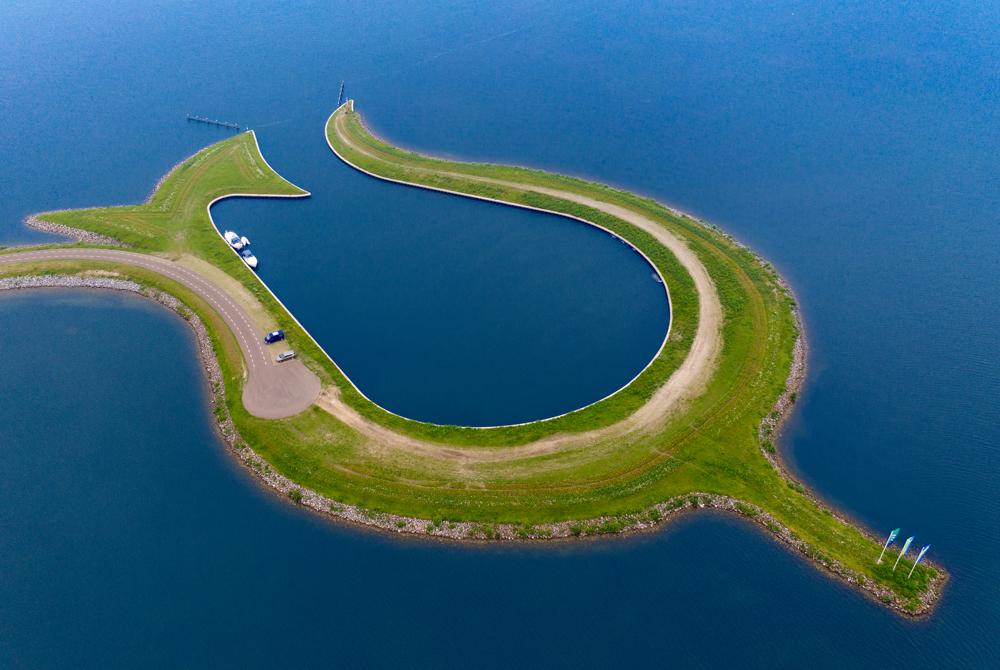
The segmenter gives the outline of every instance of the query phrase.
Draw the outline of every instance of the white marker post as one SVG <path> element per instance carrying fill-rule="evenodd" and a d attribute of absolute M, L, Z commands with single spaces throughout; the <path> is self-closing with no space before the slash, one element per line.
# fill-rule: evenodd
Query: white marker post
<path fill-rule="evenodd" d="M 916 567 L 920 562 L 923 558 L 926 553 L 929 549 L 931 545 L 927 545 L 922 548 L 914 562 L 913 566 L 907 576 L 907 580 L 911 577 Z"/>
<path fill-rule="evenodd" d="M 907 551 L 909 547 L 914 539 L 912 535 L 911 537 L 907 538 L 893 567 L 893 572 L 897 568 L 898 564 Z"/>
<path fill-rule="evenodd" d="M 880 564 L 888 546 L 893 542 L 898 535 L 900 529 L 898 528 L 891 531 L 885 543 L 878 559 L 876 563 Z"/>

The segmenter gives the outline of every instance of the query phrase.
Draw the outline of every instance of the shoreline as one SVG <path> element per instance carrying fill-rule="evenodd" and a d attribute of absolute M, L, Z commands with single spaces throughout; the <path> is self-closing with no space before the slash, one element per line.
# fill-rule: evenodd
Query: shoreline
<path fill-rule="evenodd" d="M 78 243 L 102 246 L 125 247 L 124 243 L 114 238 L 81 229 L 42 220 L 39 216 L 43 213 L 35 213 L 24 218 L 22 222 L 26 227 L 46 233 L 68 237 L 74 240 Z M 52 210 L 44 213 L 48 214 L 72 210 Z"/>
<path fill-rule="evenodd" d="M 455 522 L 442 518 L 425 518 L 374 512 L 361 506 L 341 503 L 302 486 L 277 473 L 263 457 L 246 443 L 236 428 L 229 411 L 226 389 L 222 384 L 221 369 L 204 323 L 175 297 L 156 289 L 133 290 L 169 308 L 187 320 L 195 333 L 202 364 L 211 389 L 210 401 L 217 430 L 225 445 L 267 490 L 331 519 L 383 532 L 463 543 L 510 542 L 587 538 L 653 531 L 685 510 L 714 509 L 744 516 L 817 567 L 900 614 L 914 618 L 930 613 L 939 600 L 948 576 L 934 561 L 926 562 L 938 571 L 924 592 L 908 601 L 866 574 L 859 574 L 821 551 L 822 540 L 813 545 L 796 538 L 791 530 L 762 508 L 727 495 L 688 491 L 629 513 L 527 525 L 523 523 Z M 776 440 L 794 407 L 794 396 L 804 383 L 807 349 L 801 309 L 790 287 L 770 263 L 714 225 L 682 213 L 685 218 L 720 235 L 752 256 L 752 262 L 767 272 L 789 300 L 797 332 L 792 351 L 792 360 L 782 391 L 756 429 Z M 794 489 L 797 484 L 777 453 L 772 460 L 760 439 L 757 446 L 783 483 Z M 837 521 L 853 527 L 867 542 L 881 543 L 862 525 L 836 514 Z M 831 507 L 809 492 L 805 496 L 814 507 L 831 515 Z M 72 287 L 93 288 L 117 288 L 107 282 L 92 286 L 81 284 L 81 277 L 68 277 Z M 36 279 L 9 288 L 42 287 Z M 854 554 L 844 554 L 852 565 L 858 565 L 857 549 Z M 211 214 L 211 201 L 206 207 L 209 219 L 218 232 Z M 50 275 L 45 286 L 60 286 Z M 263 281 L 258 281 L 281 304 Z M 427 189 L 419 183 L 399 182 Z M 461 192 L 454 193 L 467 197 L 477 197 Z"/>
<path fill-rule="evenodd" d="M 758 425 L 758 446 L 762 455 L 788 485 L 805 496 L 815 505 L 846 525 L 852 526 L 874 543 L 881 543 L 865 524 L 859 523 L 831 506 L 799 482 L 785 462 L 775 443 L 779 441 L 806 378 L 808 346 L 801 305 L 791 286 L 771 262 L 730 233 L 709 222 L 670 205 L 661 205 L 671 212 L 717 233 L 752 256 L 757 264 L 774 275 L 778 284 L 792 304 L 792 313 L 797 332 L 792 352 L 792 359 L 783 391 L 775 401 L 769 413 L 763 417 Z M 760 509 L 755 507 L 757 514 L 744 515 L 758 518 L 758 524 L 770 530 L 772 536 L 793 547 L 812 561 L 842 581 L 863 591 L 866 595 L 906 616 L 920 616 L 932 612 L 948 579 L 947 573 L 935 561 L 925 561 L 938 571 L 938 576 L 920 600 L 921 604 L 915 611 L 905 610 L 890 590 L 864 575 L 858 575 L 834 560 L 813 556 L 805 543 L 794 538 L 789 530 Z M 330 124 L 343 106 L 353 111 L 353 100 L 349 100 L 332 112 L 327 121 L 326 141 L 333 153 L 349 166 L 377 179 L 413 187 L 516 206 L 523 206 L 518 204 L 417 182 L 405 181 L 373 173 L 349 160 L 333 145 L 329 133 Z M 421 152 L 421 156 L 446 161 L 455 160 Z M 645 529 L 640 525 L 620 529 L 624 533 Z M 711 506 L 732 511 L 731 506 L 727 503 Z M 676 499 L 670 499 L 650 509 L 672 504 Z M 736 501 L 725 496 L 716 496 L 718 500 Z M 457 174 L 463 178 L 483 179 L 465 174 Z M 781 532 L 776 531 L 770 525 L 780 526 Z M 761 518 L 768 518 L 768 523 L 761 522 Z"/>
<path fill-rule="evenodd" d="M 78 208 L 64 208 L 55 210 L 47 210 L 43 212 L 36 212 L 25 217 L 21 222 L 27 227 L 45 233 L 67 237 L 74 239 L 77 243 L 101 246 L 128 247 L 125 243 L 115 238 L 95 233 L 82 229 L 43 220 L 40 216 L 76 210 Z M 146 205 L 150 204 L 157 191 L 172 174 L 182 165 L 200 152 L 201 150 L 183 158 L 173 165 L 157 180 L 152 188 L 140 205 Z M 135 204 L 121 206 L 136 206 Z"/>
<path fill-rule="evenodd" d="M 192 329 L 200 362 L 209 391 L 209 406 L 213 427 L 231 455 L 251 472 L 253 479 L 266 490 L 286 502 L 301 506 L 329 520 L 382 533 L 467 544 L 478 544 L 611 539 L 656 531 L 684 513 L 705 509 L 733 514 L 754 524 L 771 539 L 789 548 L 829 576 L 860 591 L 868 598 L 906 617 L 921 618 L 933 612 L 947 582 L 947 574 L 932 561 L 941 576 L 921 601 L 921 607 L 913 611 L 906 610 L 889 589 L 827 557 L 795 537 L 791 531 L 763 509 L 730 496 L 701 492 L 694 492 L 673 497 L 632 514 L 526 525 L 517 524 L 438 520 L 377 512 L 337 501 L 297 484 L 274 470 L 240 435 L 229 413 L 221 368 L 206 328 L 201 319 L 172 295 L 128 279 L 71 275 L 22 275 L 0 279 L 0 291 L 39 288 L 76 288 L 125 291 L 150 300 L 177 314 Z M 782 423 L 790 412 L 784 412 L 778 422 Z M 790 384 L 786 391 L 799 387 Z M 825 509 L 832 509 L 816 499 Z"/>

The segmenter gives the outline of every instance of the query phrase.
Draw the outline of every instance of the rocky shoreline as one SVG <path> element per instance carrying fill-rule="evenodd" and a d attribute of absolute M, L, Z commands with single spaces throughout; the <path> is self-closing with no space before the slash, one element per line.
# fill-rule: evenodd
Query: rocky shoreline
<path fill-rule="evenodd" d="M 73 227 L 41 220 L 38 215 L 31 215 L 24 219 L 24 225 L 30 228 L 44 232 L 73 238 L 80 243 L 107 246 L 123 247 L 127 245 L 117 239 Z M 50 213 L 65 210 L 56 210 Z"/>
<path fill-rule="evenodd" d="M 23 219 L 23 224 L 28 227 L 42 232 L 69 237 L 80 243 L 104 246 L 124 247 L 128 246 L 118 239 L 81 229 L 42 220 L 39 216 L 72 210 L 53 210 L 34 214 Z M 180 160 L 158 179 L 142 204 L 147 205 L 151 203 L 156 193 L 166 180 L 179 168 L 195 155 Z"/>
<path fill-rule="evenodd" d="M 4 278 L 0 278 L 0 291 L 33 288 L 90 288 L 114 290 L 121 290 L 136 293 L 142 292 L 142 287 L 134 281 L 104 276 L 52 275 L 26 275 Z"/>
<path fill-rule="evenodd" d="M 775 402 L 771 411 L 761 420 L 758 430 L 758 442 L 762 454 L 790 485 L 840 522 L 858 529 L 876 544 L 882 542 L 865 525 L 833 509 L 796 479 L 780 457 L 777 444 L 806 377 L 807 358 L 808 350 L 800 304 L 792 288 L 765 258 L 727 232 L 715 225 L 676 209 L 667 207 L 675 215 L 689 219 L 716 232 L 737 247 L 751 254 L 761 266 L 773 272 L 779 286 L 791 302 L 797 335 L 793 348 L 793 356 L 784 390 Z M 860 587 L 867 596 L 903 615 L 917 617 L 930 613 L 938 602 L 948 579 L 946 571 L 933 561 L 924 561 L 938 571 L 938 577 L 929 587 L 916 611 L 906 610 L 893 593 L 865 576 L 857 574 L 832 559 L 820 560 L 812 554 L 817 551 L 794 537 L 790 531 L 762 510 L 756 510 L 761 514 L 756 520 L 780 540 L 821 565 L 830 573 L 852 586 Z M 778 525 L 782 531 L 775 530 L 772 525 Z"/>
<path fill-rule="evenodd" d="M 212 389 L 213 407 L 219 432 L 227 446 L 241 462 L 253 471 L 259 481 L 275 492 L 294 502 L 323 515 L 351 523 L 390 532 L 463 542 L 552 540 L 640 533 L 654 530 L 682 513 L 704 508 L 737 514 L 755 523 L 772 536 L 847 585 L 860 589 L 865 595 L 905 616 L 917 617 L 929 613 L 938 601 L 946 579 L 944 571 L 937 566 L 940 577 L 913 611 L 906 608 L 904 602 L 890 590 L 866 576 L 855 572 L 800 539 L 770 514 L 756 506 L 727 496 L 698 492 L 675 497 L 634 514 L 585 520 L 529 525 L 424 519 L 373 511 L 339 502 L 300 486 L 276 471 L 244 441 L 237 431 L 228 411 L 220 368 L 206 330 L 198 317 L 180 310 L 180 304 L 170 296 L 162 294 L 153 298 L 183 315 L 195 331 L 201 360 Z M 795 358 L 786 391 L 775 405 L 782 420 L 793 403 L 790 398 L 804 379 L 805 349 L 801 328 L 795 346 Z"/>
<path fill-rule="evenodd" d="M 188 323 L 195 335 L 199 355 L 209 386 L 215 426 L 226 447 L 268 488 L 293 502 L 334 519 L 394 533 L 464 542 L 553 540 L 650 532 L 683 513 L 700 509 L 713 509 L 742 516 L 834 577 L 902 615 L 916 617 L 930 613 L 939 599 L 947 578 L 945 572 L 937 565 L 939 577 L 924 595 L 917 608 L 910 610 L 902 599 L 870 578 L 855 572 L 800 539 L 770 514 L 756 506 L 727 496 L 698 492 L 675 497 L 636 513 L 584 520 L 531 525 L 423 519 L 373 511 L 342 503 L 300 486 L 276 471 L 242 439 L 229 413 L 223 376 L 208 333 L 201 319 L 171 295 L 126 279 L 87 274 L 77 275 L 18 276 L 0 279 L 0 290 L 52 287 L 122 290 L 146 297 L 175 312 Z M 785 391 L 775 404 L 775 410 L 765 421 L 772 436 L 779 430 L 794 401 L 793 397 L 804 378 L 806 352 L 796 303 L 796 315 L 800 328 L 795 347 L 795 356 Z M 769 460 L 790 481 L 794 483 L 773 453 L 765 453 Z"/>
<path fill-rule="evenodd" d="M 175 164 L 165 173 L 158 179 L 148 194 L 143 204 L 150 204 L 159 188 L 164 184 L 166 180 L 174 174 L 182 165 L 196 156 L 200 152 L 195 152 L 195 153 L 182 159 Z"/>

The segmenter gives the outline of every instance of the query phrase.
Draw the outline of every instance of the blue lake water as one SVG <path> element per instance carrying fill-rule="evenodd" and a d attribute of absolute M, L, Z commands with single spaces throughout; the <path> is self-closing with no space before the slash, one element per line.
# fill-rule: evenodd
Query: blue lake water
<path fill-rule="evenodd" d="M 667 329 L 669 310 L 663 285 L 654 280 L 653 268 L 637 253 L 600 230 L 564 218 L 383 183 L 341 166 L 321 139 L 317 167 L 315 196 L 295 203 L 241 199 L 223 201 L 213 208 L 213 217 L 220 229 L 233 228 L 248 236 L 261 260 L 259 274 L 368 397 L 398 414 L 427 421 L 473 425 L 515 423 L 554 416 L 592 403 L 628 383 L 659 350 Z"/>
<path fill-rule="evenodd" d="M 904 7 L 788 3 L 618 7 L 596 2 L 449 3 L 417 8 L 386 3 L 302 3 L 291 9 L 250 2 L 183 7 L 174 4 L 14 2 L 0 8 L 0 244 L 43 239 L 18 225 L 25 214 L 42 209 L 140 200 L 167 167 L 225 133 L 182 121 L 189 110 L 252 125 L 272 166 L 316 195 L 312 201 L 224 203 L 218 221 L 246 226 L 265 261 L 265 277 L 361 384 L 394 410 L 420 417 L 482 422 L 561 411 L 626 381 L 650 357 L 667 323 L 662 298 L 635 257 L 581 226 L 372 182 L 338 163 L 321 138 L 341 77 L 376 131 L 406 146 L 460 157 L 523 163 L 588 176 L 658 197 L 722 225 L 775 262 L 800 294 L 810 338 L 810 379 L 782 448 L 786 459 L 821 496 L 872 526 L 913 532 L 954 575 L 941 607 L 927 622 L 905 623 L 823 577 L 753 530 L 724 516 L 694 516 L 643 539 L 539 549 L 469 549 L 391 540 L 326 524 L 271 498 L 231 464 L 212 433 L 190 338 L 177 319 L 134 298 L 51 291 L 0 297 L 0 659 L 3 666 L 348 664 L 600 665 L 674 662 L 678 666 L 991 667 L 1000 651 L 1000 570 L 998 293 L 1000 289 L 1000 123 L 1000 10 L 983 3 L 909 3 Z M 513 408 L 504 397 L 545 347 L 562 357 L 559 381 Z M 467 405 L 447 402 L 463 372 L 488 373 L 511 375 Z M 574 322 L 613 332 L 613 351 L 559 346 Z M 413 343 L 385 330 L 423 324 L 422 308 L 465 333 L 423 332 Z M 499 323 L 463 323 L 462 313 L 492 289 Z M 414 398 L 408 382 L 435 364 L 442 372 L 436 397 Z M 397 378 L 374 353 L 428 351 Z M 550 310 L 551 334 L 524 323 L 517 305 L 530 297 L 533 310 Z M 596 367 L 590 380 L 571 374 L 583 358 Z"/>

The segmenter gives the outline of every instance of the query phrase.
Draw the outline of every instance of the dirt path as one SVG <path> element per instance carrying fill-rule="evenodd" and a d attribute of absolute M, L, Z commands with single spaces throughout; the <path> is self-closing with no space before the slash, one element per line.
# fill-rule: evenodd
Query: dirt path
<path fill-rule="evenodd" d="M 699 320 L 690 351 L 682 364 L 652 396 L 648 402 L 627 418 L 603 429 L 570 435 L 557 435 L 518 447 L 488 448 L 451 447 L 429 443 L 399 435 L 367 420 L 341 401 L 335 391 L 327 390 L 320 397 L 319 404 L 336 417 L 372 438 L 380 445 L 399 448 L 415 453 L 449 460 L 495 462 L 543 454 L 600 439 L 635 431 L 647 431 L 659 426 L 688 399 L 701 392 L 711 375 L 721 348 L 722 309 L 715 286 L 703 264 L 683 240 L 671 233 L 655 221 L 623 207 L 571 192 L 508 181 L 408 166 L 410 169 L 500 185 L 515 189 L 545 194 L 581 204 L 624 220 L 649 233 L 673 253 L 692 278 L 699 298 Z M 364 170 L 339 154 L 327 138 L 329 147 L 345 163 L 375 178 L 483 200 L 491 199 L 382 177 Z M 380 157 L 353 142 L 343 128 L 344 116 L 336 116 L 335 128 L 339 137 L 353 149 L 376 159 Z M 494 201 L 515 206 L 504 201 Z"/>
<path fill-rule="evenodd" d="M 692 278 L 699 298 L 699 320 L 690 351 L 681 365 L 641 408 L 623 420 L 601 429 L 575 434 L 558 434 L 518 447 L 455 447 L 432 443 L 405 436 L 369 420 L 342 401 L 335 386 L 320 391 L 319 379 L 297 360 L 278 365 L 261 342 L 263 331 L 244 306 L 208 275 L 160 257 L 117 250 L 75 249 L 37 251 L 0 256 L 0 264 L 34 260 L 107 260 L 152 269 L 189 287 L 214 307 L 233 332 L 246 360 L 247 378 L 242 399 L 250 414 L 264 418 L 283 418 L 301 412 L 314 402 L 368 439 L 368 446 L 373 453 L 404 452 L 458 465 L 478 463 L 499 463 L 583 446 L 628 433 L 655 430 L 686 402 L 701 392 L 711 375 L 721 348 L 722 310 L 717 291 L 705 267 L 686 243 L 654 221 L 626 208 L 571 192 L 514 182 L 440 171 L 438 173 L 549 195 L 590 207 L 627 221 L 652 235 L 673 253 Z M 340 129 L 344 117 L 336 118 L 339 135 L 357 151 L 377 157 L 355 144 Z M 478 197 L 405 182 L 398 182 L 467 197 Z M 337 154 L 344 162 L 376 178 L 385 179 L 361 169 Z"/>

